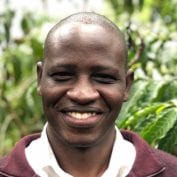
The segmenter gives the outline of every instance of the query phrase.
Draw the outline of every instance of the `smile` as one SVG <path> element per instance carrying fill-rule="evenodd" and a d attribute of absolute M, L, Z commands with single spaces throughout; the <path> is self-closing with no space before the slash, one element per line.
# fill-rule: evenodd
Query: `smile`
<path fill-rule="evenodd" d="M 72 117 L 76 119 L 87 119 L 96 115 L 98 113 L 94 112 L 82 112 L 84 113 L 78 112 L 67 112 L 66 114 L 70 116 L 71 117 Z"/>
<path fill-rule="evenodd" d="M 98 124 L 103 120 L 104 120 L 103 117 L 104 113 L 99 109 L 88 108 L 87 110 L 80 109 L 75 107 L 75 111 L 74 108 L 70 109 L 69 108 L 61 111 L 63 115 L 62 117 L 67 126 L 77 128 L 89 128 L 94 127 Z"/>

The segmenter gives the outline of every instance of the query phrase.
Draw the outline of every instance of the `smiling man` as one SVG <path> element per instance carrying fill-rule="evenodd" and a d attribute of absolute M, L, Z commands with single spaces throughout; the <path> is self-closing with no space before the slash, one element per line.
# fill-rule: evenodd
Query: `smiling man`
<path fill-rule="evenodd" d="M 45 41 L 44 56 L 44 60 L 37 63 L 38 91 L 42 99 L 44 111 L 47 121 L 41 135 L 35 135 L 27 136 L 18 143 L 10 155 L 0 161 L 0 177 L 10 176 L 17 177 L 33 177 L 37 176 L 46 177 L 127 177 L 144 177 L 148 176 L 165 177 L 174 177 L 177 173 L 177 158 L 168 154 L 151 148 L 139 137 L 134 133 L 126 131 L 120 132 L 115 126 L 115 121 L 118 116 L 123 102 L 127 100 L 129 91 L 133 78 L 133 73 L 127 70 L 127 52 L 126 43 L 123 36 L 118 27 L 105 17 L 94 13 L 85 13 L 74 14 L 62 20 L 51 29 Z"/>

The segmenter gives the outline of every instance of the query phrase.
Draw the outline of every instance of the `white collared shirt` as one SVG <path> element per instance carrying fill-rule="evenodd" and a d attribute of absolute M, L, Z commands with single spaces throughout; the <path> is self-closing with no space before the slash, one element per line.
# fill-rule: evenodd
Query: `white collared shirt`
<path fill-rule="evenodd" d="M 27 148 L 26 146 L 25 152 L 27 160 L 30 165 L 35 172 L 37 174 L 42 177 L 73 177 L 73 176 L 64 171 L 58 164 L 47 137 L 46 129 L 47 125 L 47 123 L 44 127 L 40 138 L 33 141 L 31 143 Z M 110 160 L 108 167 L 105 171 L 101 177 L 125 177 L 130 171 L 134 163 L 136 155 L 136 151 L 134 145 L 123 138 L 119 130 L 116 127 L 116 136 Z"/>

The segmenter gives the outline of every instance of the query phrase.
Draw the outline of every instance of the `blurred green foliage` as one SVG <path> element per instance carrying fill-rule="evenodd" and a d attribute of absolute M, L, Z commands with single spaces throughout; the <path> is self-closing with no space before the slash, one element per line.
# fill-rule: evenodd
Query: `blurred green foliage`
<path fill-rule="evenodd" d="M 43 112 L 42 110 L 41 101 L 36 91 L 36 65 L 37 61 L 41 59 L 43 54 L 43 38 L 46 36 L 42 36 L 41 32 L 44 24 L 50 20 L 44 16 L 36 17 L 31 13 L 28 12 L 24 13 L 20 23 L 21 23 L 21 28 L 24 35 L 20 38 L 12 38 L 11 34 L 12 24 L 13 19 L 16 12 L 8 8 L 4 11 L 6 12 L 0 15 L 1 24 L 0 29 L 0 40 L 1 44 L 0 47 L 2 51 L 0 55 L 0 122 L 0 155 L 8 152 L 9 150 L 14 144 L 18 139 L 27 134 L 41 130 L 44 120 Z"/>
<path fill-rule="evenodd" d="M 135 71 L 135 80 L 131 92 L 131 99 L 124 104 L 120 115 L 117 124 L 120 128 L 128 129 L 136 131 L 143 137 L 153 146 L 177 155 L 177 59 L 177 7 L 177 0 L 168 1 L 138 0 L 137 1 L 131 0 L 105 0 L 105 9 L 104 14 L 117 23 L 125 34 L 129 48 L 129 65 L 131 69 Z M 6 11 L 0 15 L 0 95 L 0 155 L 7 153 L 17 140 L 23 136 L 30 133 L 40 131 L 45 120 L 41 105 L 41 101 L 36 91 L 36 62 L 43 57 L 43 44 L 46 33 L 42 34 L 45 27 L 45 25 L 52 20 L 46 15 L 36 16 L 29 12 L 24 12 L 21 22 L 21 28 L 23 32 L 23 37 L 15 39 L 11 36 L 12 23 L 16 12 L 7 6 Z"/>

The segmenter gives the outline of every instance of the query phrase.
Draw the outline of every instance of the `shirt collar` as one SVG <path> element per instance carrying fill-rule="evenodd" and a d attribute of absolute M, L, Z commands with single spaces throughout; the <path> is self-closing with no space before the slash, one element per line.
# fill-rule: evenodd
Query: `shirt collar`
<path fill-rule="evenodd" d="M 48 176 L 57 177 L 72 177 L 72 176 L 64 171 L 58 164 L 47 137 L 46 128 L 47 128 L 47 124 L 46 124 L 43 129 L 41 136 L 39 139 L 35 140 L 25 149 L 25 153 L 28 161 L 31 166 L 38 175 L 45 177 L 50 177 Z M 129 142 L 126 140 L 124 140 L 119 130 L 116 127 L 116 136 L 112 152 L 110 159 L 109 165 L 107 169 L 102 176 L 103 177 L 123 177 L 127 175 L 131 169 L 133 165 L 135 159 L 136 153 L 134 146 Z"/>

